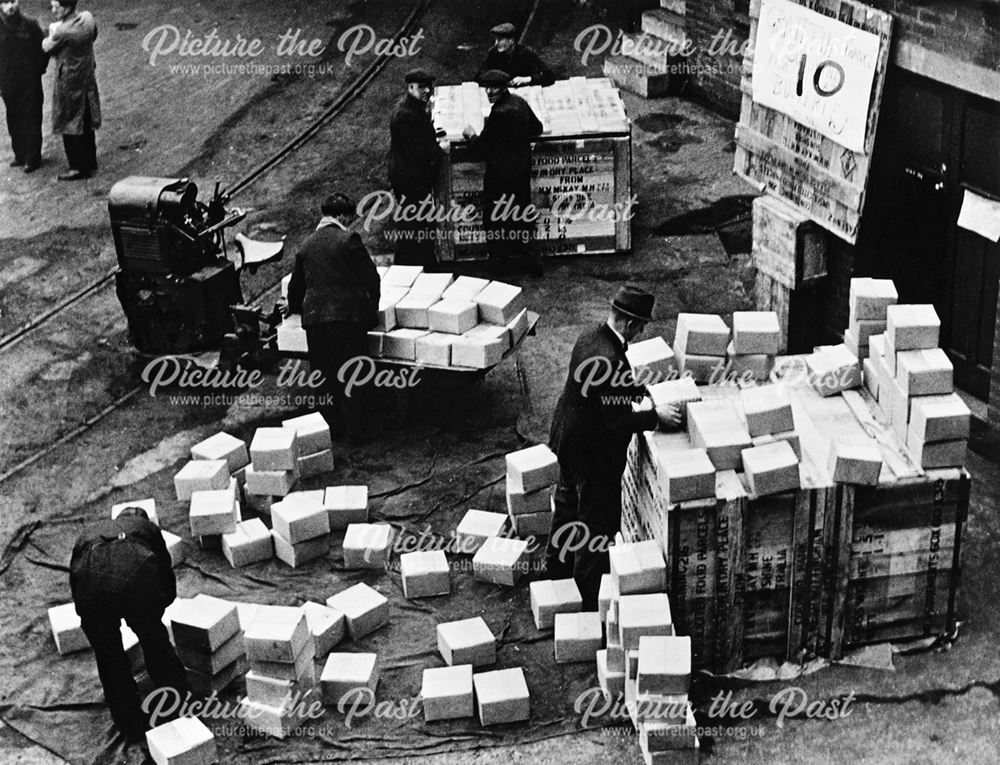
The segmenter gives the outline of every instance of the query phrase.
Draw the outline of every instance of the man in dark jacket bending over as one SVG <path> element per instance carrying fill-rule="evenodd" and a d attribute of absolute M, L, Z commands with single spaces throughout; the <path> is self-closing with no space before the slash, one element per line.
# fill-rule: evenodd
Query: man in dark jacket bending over
<path fill-rule="evenodd" d="M 84 631 L 93 649 L 106 701 L 116 726 L 129 741 L 141 741 L 149 725 L 141 708 L 137 687 L 122 644 L 121 623 L 123 619 L 139 639 L 148 673 L 156 688 L 175 688 L 183 700 L 188 692 L 185 670 L 169 640 L 168 632 L 162 621 L 164 611 L 176 598 L 176 582 L 168 552 L 160 530 L 141 508 L 126 508 L 117 518 L 100 522 L 92 531 L 81 536 L 73 548 L 70 566 L 70 580 L 74 603 Z"/>
<path fill-rule="evenodd" d="M 652 319 L 654 296 L 636 287 L 620 287 L 612 302 L 608 322 L 583 332 L 574 345 L 564 390 L 558 402 L 552 423 L 549 446 L 557 456 L 561 475 L 554 499 L 555 509 L 547 554 L 547 572 L 551 579 L 574 578 L 581 592 L 584 611 L 596 610 L 601 576 L 610 570 L 607 549 L 621 525 L 621 491 L 628 446 L 634 434 L 659 427 L 674 431 L 681 425 L 680 409 L 672 405 L 638 412 L 631 404 L 644 398 L 646 388 L 632 384 L 630 369 L 625 353 L 629 342 L 637 336 Z M 589 536 L 581 542 L 577 536 L 581 532 Z"/>
<path fill-rule="evenodd" d="M 348 230 L 347 226 L 356 218 L 355 203 L 343 194 L 334 194 L 326 199 L 321 208 L 322 218 L 315 232 L 308 237 L 297 254 L 288 289 L 287 307 L 289 312 L 301 314 L 307 339 L 310 364 L 313 370 L 319 370 L 324 378 L 323 392 L 330 398 L 320 409 L 334 433 L 345 434 L 354 442 L 364 438 L 363 421 L 366 391 L 361 386 L 345 394 L 345 385 L 338 380 L 338 374 L 348 361 L 368 357 L 367 332 L 376 324 L 380 292 L 379 274 L 359 234 Z"/>

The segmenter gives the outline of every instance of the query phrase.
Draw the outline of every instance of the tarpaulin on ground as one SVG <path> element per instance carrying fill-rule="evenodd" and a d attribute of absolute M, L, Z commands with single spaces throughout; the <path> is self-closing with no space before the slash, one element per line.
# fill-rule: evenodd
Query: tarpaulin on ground
<path fill-rule="evenodd" d="M 572 731 L 581 725 L 573 705 L 578 696 L 596 685 L 595 663 L 555 665 L 551 633 L 540 633 L 533 625 L 526 584 L 510 589 L 473 580 L 470 556 L 452 555 L 452 594 L 413 602 L 403 598 L 399 574 L 394 571 L 344 571 L 341 556 L 342 531 L 333 533 L 330 557 L 293 570 L 277 560 L 233 570 L 219 552 L 199 550 L 187 530 L 187 503 L 173 500 L 171 478 L 177 466 L 92 503 L 89 507 L 29 526 L 11 544 L 0 570 L 0 581 L 7 606 L 0 617 L 5 643 L 0 653 L 3 693 L 0 717 L 12 728 L 73 763 L 142 761 L 136 746 L 126 751 L 115 738 L 90 651 L 60 656 L 51 637 L 46 610 L 70 599 L 67 566 L 73 542 L 89 521 L 104 514 L 112 502 L 155 495 L 162 526 L 186 538 L 188 560 L 176 569 L 180 596 L 204 593 L 234 601 L 295 605 L 307 600 L 322 602 L 330 595 L 362 580 L 390 598 L 391 624 L 356 643 L 346 639 L 336 650 L 378 653 L 380 677 L 375 701 L 380 710 L 355 715 L 348 729 L 344 715 L 328 709 L 322 718 L 308 721 L 302 734 L 282 740 L 236 730 L 239 720 L 206 720 L 216 731 L 222 762 L 265 763 L 344 759 L 430 753 L 535 740 Z M 429 530 L 447 537 L 470 507 L 504 513 L 504 453 L 518 447 L 509 427 L 477 432 L 435 433 L 437 443 L 408 441 L 414 434 L 403 429 L 382 435 L 378 443 L 349 454 L 331 478 L 308 479 L 302 489 L 332 484 L 369 483 L 372 519 L 386 521 L 413 536 Z M 423 668 L 445 665 L 438 651 L 435 624 L 482 615 L 499 641 L 497 668 L 523 667 L 531 695 L 530 722 L 483 728 L 476 717 L 425 724 L 418 704 Z M 234 707 L 243 687 L 239 681 L 220 697 Z"/>

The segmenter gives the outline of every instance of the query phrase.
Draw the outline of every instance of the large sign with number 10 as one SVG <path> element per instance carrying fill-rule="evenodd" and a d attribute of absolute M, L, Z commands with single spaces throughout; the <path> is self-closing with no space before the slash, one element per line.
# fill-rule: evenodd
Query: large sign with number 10
<path fill-rule="evenodd" d="M 854 151 L 864 152 L 869 107 L 879 52 L 879 38 L 875 35 L 786 0 L 762 0 L 753 57 L 752 97 L 755 102 L 783 113 L 800 123 L 818 131 L 838 144 Z"/>

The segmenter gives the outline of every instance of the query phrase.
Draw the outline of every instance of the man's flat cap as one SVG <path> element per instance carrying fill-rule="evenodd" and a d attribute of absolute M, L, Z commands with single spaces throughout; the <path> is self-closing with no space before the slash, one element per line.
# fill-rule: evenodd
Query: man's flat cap
<path fill-rule="evenodd" d="M 408 84 L 414 83 L 433 84 L 436 78 L 424 69 L 416 68 L 407 72 L 405 76 L 405 83 Z"/>
<path fill-rule="evenodd" d="M 500 70 L 488 70 L 481 75 L 479 79 L 479 84 L 485 86 L 501 86 L 506 87 L 510 85 L 510 77 L 507 73 Z"/>
<path fill-rule="evenodd" d="M 516 29 L 514 25 L 508 22 L 509 23 L 502 23 L 495 26 L 490 30 L 491 34 L 495 37 L 511 38 L 515 37 Z"/>

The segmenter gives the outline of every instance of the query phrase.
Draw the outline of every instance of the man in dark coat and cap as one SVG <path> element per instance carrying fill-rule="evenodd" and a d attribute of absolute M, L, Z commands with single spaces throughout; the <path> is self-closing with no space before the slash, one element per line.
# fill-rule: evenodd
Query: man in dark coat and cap
<path fill-rule="evenodd" d="M 625 350 L 651 320 L 655 296 L 635 286 L 623 286 L 616 292 L 607 321 L 582 333 L 573 347 L 569 370 L 552 422 L 549 445 L 559 460 L 560 478 L 554 497 L 554 512 L 546 559 L 548 577 L 553 579 L 574 578 L 581 592 L 584 611 L 596 610 L 601 576 L 609 571 L 607 548 L 620 528 L 622 479 L 629 444 L 634 434 L 659 427 L 676 431 L 682 420 L 679 408 L 670 404 L 659 409 L 632 407 L 646 396 L 645 388 L 634 384 Z"/>
<path fill-rule="evenodd" d="M 140 704 L 137 687 L 122 642 L 121 625 L 122 619 L 135 634 L 141 646 L 147 672 L 156 688 L 172 688 L 185 700 L 189 690 L 184 668 L 171 643 L 163 619 L 164 610 L 176 599 L 176 582 L 170 558 L 160 529 L 150 521 L 143 508 L 125 508 L 117 518 L 100 522 L 75 542 L 70 563 L 70 581 L 74 603 L 84 631 L 93 649 L 104 694 L 115 725 L 129 741 L 142 741 L 149 724 Z"/>
<path fill-rule="evenodd" d="M 320 409 L 334 433 L 345 433 L 353 441 L 362 441 L 365 435 L 363 419 L 368 391 L 362 386 L 349 392 L 337 375 L 348 361 L 368 357 L 367 332 L 376 325 L 380 291 L 380 279 L 376 268 L 359 234 L 347 228 L 356 218 L 356 204 L 344 194 L 336 193 L 326 199 L 321 208 L 322 218 L 315 231 L 306 240 L 297 254 L 288 288 L 287 311 L 301 315 L 306 334 L 311 369 L 322 372 L 324 380 L 323 390 L 329 399 Z"/>
<path fill-rule="evenodd" d="M 480 79 L 492 107 L 480 135 L 469 125 L 463 131 L 473 157 L 485 163 L 482 205 L 487 248 L 491 259 L 508 259 L 519 255 L 525 258 L 536 275 L 541 274 L 541 261 L 530 245 L 537 214 L 532 215 L 531 179 L 531 140 L 543 132 L 543 125 L 525 100 L 509 91 L 510 77 L 503 71 L 492 70 L 484 73 Z"/>
<path fill-rule="evenodd" d="M 52 8 L 57 21 L 50 24 L 48 36 L 42 41 L 43 49 L 55 58 L 55 78 L 53 90 L 52 121 L 52 133 L 62 136 L 70 171 L 57 176 L 60 181 L 71 181 L 89 178 L 97 169 L 95 130 L 100 127 L 102 119 L 93 46 L 97 36 L 97 25 L 92 15 L 87 11 L 77 12 L 77 0 L 52 0 Z"/>
<path fill-rule="evenodd" d="M 397 223 L 395 258 L 397 264 L 432 267 L 435 262 L 433 233 L 435 228 L 432 216 L 433 194 L 442 155 L 429 110 L 429 104 L 435 78 L 423 69 L 413 69 L 404 76 L 408 92 L 396 105 L 390 119 L 390 149 L 388 167 L 389 179 L 397 204 L 416 214 L 421 209 L 420 220 L 408 220 Z"/>
<path fill-rule="evenodd" d="M 548 86 L 555 81 L 554 73 L 542 60 L 534 49 L 517 41 L 515 25 L 509 23 L 501 23 L 490 30 L 495 42 L 476 74 L 477 82 L 487 71 L 498 70 L 506 72 L 510 77 L 510 87 L 519 87 L 531 85 Z"/>
<path fill-rule="evenodd" d="M 14 155 L 10 165 L 14 167 L 23 166 L 25 173 L 31 173 L 40 166 L 42 141 L 41 129 L 43 99 L 42 76 L 47 66 L 48 56 L 42 49 L 43 32 L 37 21 L 21 15 L 18 0 L 0 0 L 0 95 L 4 103 L 8 130 Z"/>

